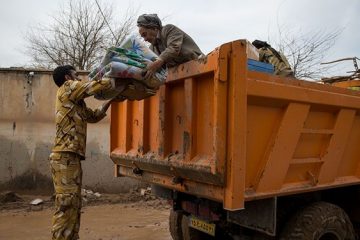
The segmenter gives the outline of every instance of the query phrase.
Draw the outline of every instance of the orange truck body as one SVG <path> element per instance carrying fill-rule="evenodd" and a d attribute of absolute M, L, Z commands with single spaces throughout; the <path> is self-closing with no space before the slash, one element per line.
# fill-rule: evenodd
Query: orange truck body
<path fill-rule="evenodd" d="M 359 92 L 323 84 L 279 77 L 270 74 L 249 70 L 247 66 L 249 55 L 249 44 L 245 39 L 224 44 L 210 53 L 204 62 L 192 61 L 169 70 L 166 84 L 161 87 L 156 95 L 141 101 L 114 102 L 111 106 L 111 158 L 115 164 L 115 176 L 127 176 L 189 194 L 222 203 L 225 210 L 242 210 L 247 201 L 314 191 L 351 185 L 360 184 L 360 96 Z"/>

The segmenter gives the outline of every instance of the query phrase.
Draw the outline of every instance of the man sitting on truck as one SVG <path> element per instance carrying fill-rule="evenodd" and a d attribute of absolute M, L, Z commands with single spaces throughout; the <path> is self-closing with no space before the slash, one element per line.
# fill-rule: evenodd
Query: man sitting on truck
<path fill-rule="evenodd" d="M 256 40 L 251 43 L 258 49 L 259 49 L 259 61 L 271 64 L 275 67 L 275 71 L 274 74 L 286 77 L 294 77 L 294 73 L 292 69 L 285 56 L 281 53 L 280 53 L 273 48 L 267 42 L 258 40 Z"/>
<path fill-rule="evenodd" d="M 171 24 L 162 26 L 162 23 L 157 14 L 145 14 L 138 16 L 137 25 L 139 29 L 139 33 L 147 42 L 151 43 L 151 49 L 160 57 L 152 63 L 148 64 L 145 78 L 148 79 L 158 70 L 164 65 L 168 67 L 173 67 L 185 62 L 196 59 L 203 55 L 200 49 L 191 37 L 179 28 Z"/>
<path fill-rule="evenodd" d="M 49 158 L 55 192 L 55 211 L 52 222 L 52 240 L 72 240 L 79 239 L 80 218 L 81 204 L 82 199 L 81 196 L 82 172 L 80 161 L 85 159 L 86 136 L 87 123 L 94 123 L 99 121 L 106 116 L 106 112 L 110 105 L 111 100 L 103 104 L 99 109 L 93 110 L 87 107 L 84 99 L 101 91 L 111 89 L 115 81 L 112 79 L 106 79 L 99 81 L 80 81 L 75 68 L 69 65 L 57 67 L 53 73 L 53 77 L 55 84 L 59 87 L 57 91 L 55 108 L 56 112 L 55 120 L 56 124 L 56 132 L 55 143 Z"/>

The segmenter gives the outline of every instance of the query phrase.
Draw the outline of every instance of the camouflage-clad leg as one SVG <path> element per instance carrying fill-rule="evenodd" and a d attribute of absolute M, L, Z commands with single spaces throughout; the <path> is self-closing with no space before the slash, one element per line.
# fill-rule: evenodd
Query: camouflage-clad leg
<path fill-rule="evenodd" d="M 81 204 L 81 192 L 82 172 L 80 158 L 77 154 L 73 153 L 60 152 L 50 154 L 50 164 L 54 186 L 56 195 L 55 200 L 55 212 L 53 216 L 52 227 L 52 240 L 74 240 L 79 239 L 80 218 Z"/>
<path fill-rule="evenodd" d="M 274 74 L 286 77 L 294 77 L 294 72 L 293 72 L 289 63 L 285 56 L 281 53 L 270 47 L 271 48 L 265 47 L 264 47 L 259 50 L 259 61 L 268 63 L 272 64 L 275 68 L 275 70 Z"/>
<path fill-rule="evenodd" d="M 285 68 L 281 70 L 278 75 L 281 76 L 286 77 L 290 77 L 294 78 L 294 72 L 289 68 Z"/>

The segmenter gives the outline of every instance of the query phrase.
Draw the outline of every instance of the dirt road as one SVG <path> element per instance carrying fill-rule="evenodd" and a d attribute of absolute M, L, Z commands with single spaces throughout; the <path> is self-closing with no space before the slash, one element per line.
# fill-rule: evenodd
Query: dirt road
<path fill-rule="evenodd" d="M 118 203 L 112 204 L 100 202 L 93 206 L 89 205 L 84 207 L 83 211 L 81 224 L 80 239 L 95 240 L 139 240 L 143 239 L 170 240 L 171 238 L 168 229 L 168 215 L 169 213 L 168 206 L 164 205 L 164 201 L 157 200 L 139 201 L 131 203 Z M 54 209 L 48 205 L 44 205 L 43 209 L 26 207 L 22 206 L 21 207 L 12 209 L 8 207 L 0 209 L 0 240 L 46 240 L 50 239 L 51 216 Z"/>

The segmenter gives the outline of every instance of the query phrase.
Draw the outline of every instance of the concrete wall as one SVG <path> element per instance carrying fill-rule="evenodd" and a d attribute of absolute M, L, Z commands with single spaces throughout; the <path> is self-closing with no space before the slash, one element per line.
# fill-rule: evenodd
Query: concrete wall
<path fill-rule="evenodd" d="M 54 139 L 55 130 L 54 117 L 54 109 L 56 92 L 57 88 L 52 79 L 52 71 L 40 71 L 28 69 L 0 69 L 0 189 L 35 189 L 52 190 L 52 185 L 48 159 Z M 126 178 L 115 178 L 113 164 L 109 157 L 109 130 L 110 124 L 108 116 L 97 124 L 88 124 L 88 130 L 86 160 L 82 162 L 84 172 L 83 181 L 83 187 L 90 189 L 108 192 L 124 192 L 138 185 L 137 181 Z M 89 107 L 96 107 L 103 103 L 90 97 L 86 101 Z M 86 72 L 81 75 L 86 78 Z M 34 73 L 32 77 L 30 72 Z M 110 115 L 110 109 L 107 114 Z"/>

